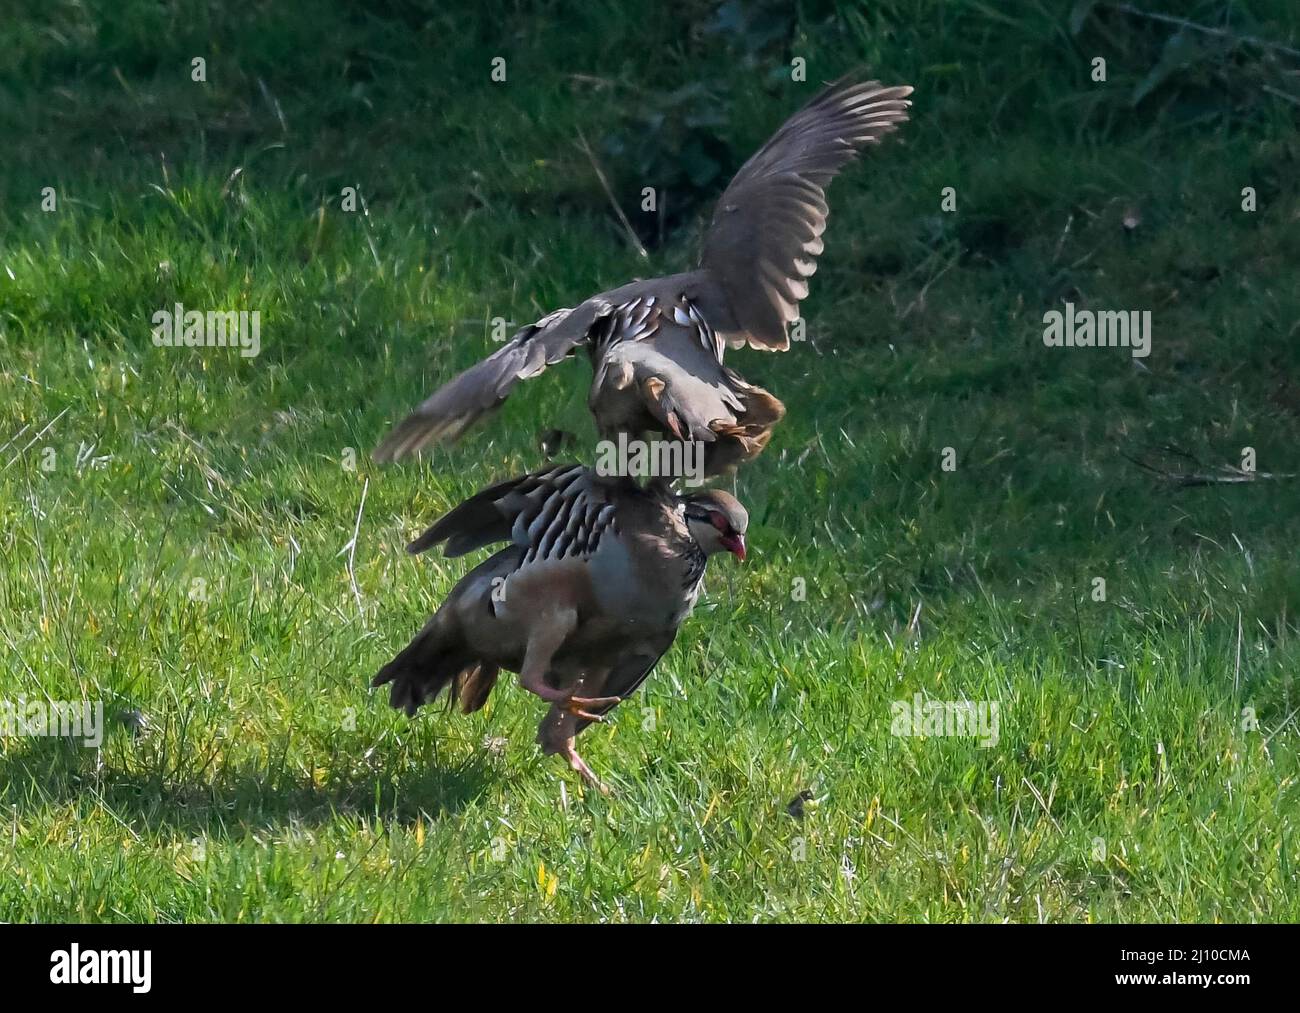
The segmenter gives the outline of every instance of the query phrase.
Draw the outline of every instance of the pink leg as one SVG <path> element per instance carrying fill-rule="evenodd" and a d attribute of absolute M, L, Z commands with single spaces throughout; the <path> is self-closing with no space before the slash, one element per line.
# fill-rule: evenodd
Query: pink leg
<path fill-rule="evenodd" d="M 619 697 L 580 697 L 575 695 L 577 684 L 566 689 L 557 689 L 547 684 L 545 677 L 553 657 L 576 624 L 576 614 L 569 609 L 553 616 L 546 622 L 538 624 L 537 630 L 528 643 L 519 679 L 522 688 L 574 715 L 587 720 L 602 721 L 602 717 L 592 711 L 620 703 Z"/>
<path fill-rule="evenodd" d="M 607 796 L 611 794 L 611 789 L 598 778 L 576 751 L 573 744 L 573 738 L 568 738 L 564 744 L 563 753 L 572 768 L 579 773 L 588 784 L 595 788 L 603 795 Z"/>

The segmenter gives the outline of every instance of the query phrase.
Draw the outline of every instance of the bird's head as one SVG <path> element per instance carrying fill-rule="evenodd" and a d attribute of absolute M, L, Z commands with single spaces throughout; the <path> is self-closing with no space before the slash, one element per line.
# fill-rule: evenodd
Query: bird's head
<path fill-rule="evenodd" d="M 733 496 L 721 490 L 710 489 L 684 497 L 686 523 L 692 536 L 708 556 L 723 550 L 733 553 L 741 562 L 745 559 L 746 551 L 744 536 L 748 523 L 748 512 Z"/>

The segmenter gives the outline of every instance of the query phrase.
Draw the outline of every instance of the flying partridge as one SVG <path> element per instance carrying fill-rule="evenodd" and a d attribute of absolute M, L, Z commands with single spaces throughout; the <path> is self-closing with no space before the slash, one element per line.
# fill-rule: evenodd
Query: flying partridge
<path fill-rule="evenodd" d="M 498 351 L 445 384 L 391 432 L 374 453 L 379 461 L 398 459 L 440 440 L 453 439 L 482 416 L 502 404 L 517 383 L 584 348 L 594 370 L 588 403 L 603 438 L 658 433 L 669 439 L 704 441 L 704 473 L 715 476 L 760 454 L 785 409 L 778 399 L 723 364 L 725 349 L 743 347 L 782 352 L 790 347 L 789 325 L 796 319 L 823 246 L 828 210 L 824 191 L 836 174 L 865 146 L 878 142 L 907 119 L 911 87 L 848 80 L 831 85 L 787 121 L 765 145 L 744 164 L 721 197 L 705 235 L 699 266 L 694 271 L 636 282 L 593 296 L 574 308 L 558 310 L 523 328 Z"/>

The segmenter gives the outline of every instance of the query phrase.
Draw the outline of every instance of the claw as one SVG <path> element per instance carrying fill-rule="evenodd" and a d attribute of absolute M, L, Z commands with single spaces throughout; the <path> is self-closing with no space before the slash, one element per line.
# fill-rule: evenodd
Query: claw
<path fill-rule="evenodd" d="M 600 792 L 603 796 L 608 796 L 612 793 L 610 788 L 603 783 L 577 753 L 573 746 L 573 739 L 568 739 L 565 746 L 564 754 L 571 767 L 581 775 L 586 782 Z"/>
<path fill-rule="evenodd" d="M 606 720 L 603 715 L 593 712 L 597 710 L 610 708 L 621 702 L 622 697 L 582 697 L 570 695 L 560 705 L 566 712 L 582 719 L 600 722 Z"/>

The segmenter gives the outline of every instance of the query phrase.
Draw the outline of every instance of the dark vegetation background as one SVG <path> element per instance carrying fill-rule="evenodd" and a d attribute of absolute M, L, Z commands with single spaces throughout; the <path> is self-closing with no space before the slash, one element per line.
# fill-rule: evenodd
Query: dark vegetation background
<path fill-rule="evenodd" d="M 0 678 L 5 696 L 103 699 L 114 726 L 101 753 L 49 741 L 0 740 L 0 790 L 15 846 L 0 853 L 0 918 L 13 919 L 588 918 L 1243 919 L 1295 917 L 1297 481 L 1300 464 L 1300 134 L 1300 8 L 1289 2 L 1110 3 L 850 2 L 223 3 L 0 1 Z M 586 798 L 530 745 L 536 709 L 509 687 L 475 720 L 393 715 L 364 685 L 464 569 L 455 562 L 405 560 L 399 548 L 416 528 L 483 483 L 540 464 L 537 433 L 556 425 L 591 446 L 580 364 L 528 386 L 487 426 L 422 465 L 379 471 L 364 456 L 389 425 L 435 385 L 489 350 L 488 319 L 522 323 L 622 281 L 690 266 L 708 209 L 733 171 L 817 86 L 853 67 L 916 87 L 912 122 L 833 185 L 827 248 L 805 309 L 811 341 L 785 356 L 737 355 L 740 371 L 780 394 L 790 410 L 769 451 L 736 485 L 755 520 L 751 566 L 712 575 L 709 598 L 639 701 L 583 751 L 623 789 L 614 802 Z M 153 348 L 149 316 L 171 303 L 262 312 L 259 358 Z M 1153 312 L 1153 354 L 1044 348 L 1041 315 L 1064 303 Z M 889 703 L 913 695 L 1001 702 L 1001 743 L 891 737 Z M 1184 486 L 1179 476 L 1229 477 L 1249 445 L 1269 479 Z M 599 165 L 648 258 L 636 253 L 592 165 Z M 661 215 L 638 211 L 645 185 L 666 194 Z M 366 210 L 342 211 L 342 187 L 357 186 Z M 801 820 L 786 805 L 803 790 L 814 796 Z M 808 83 L 790 80 L 794 56 L 807 59 Z M 957 450 L 957 472 L 939 470 L 942 448 Z M 1106 57 L 1107 81 L 1090 80 L 1092 57 Z"/>

